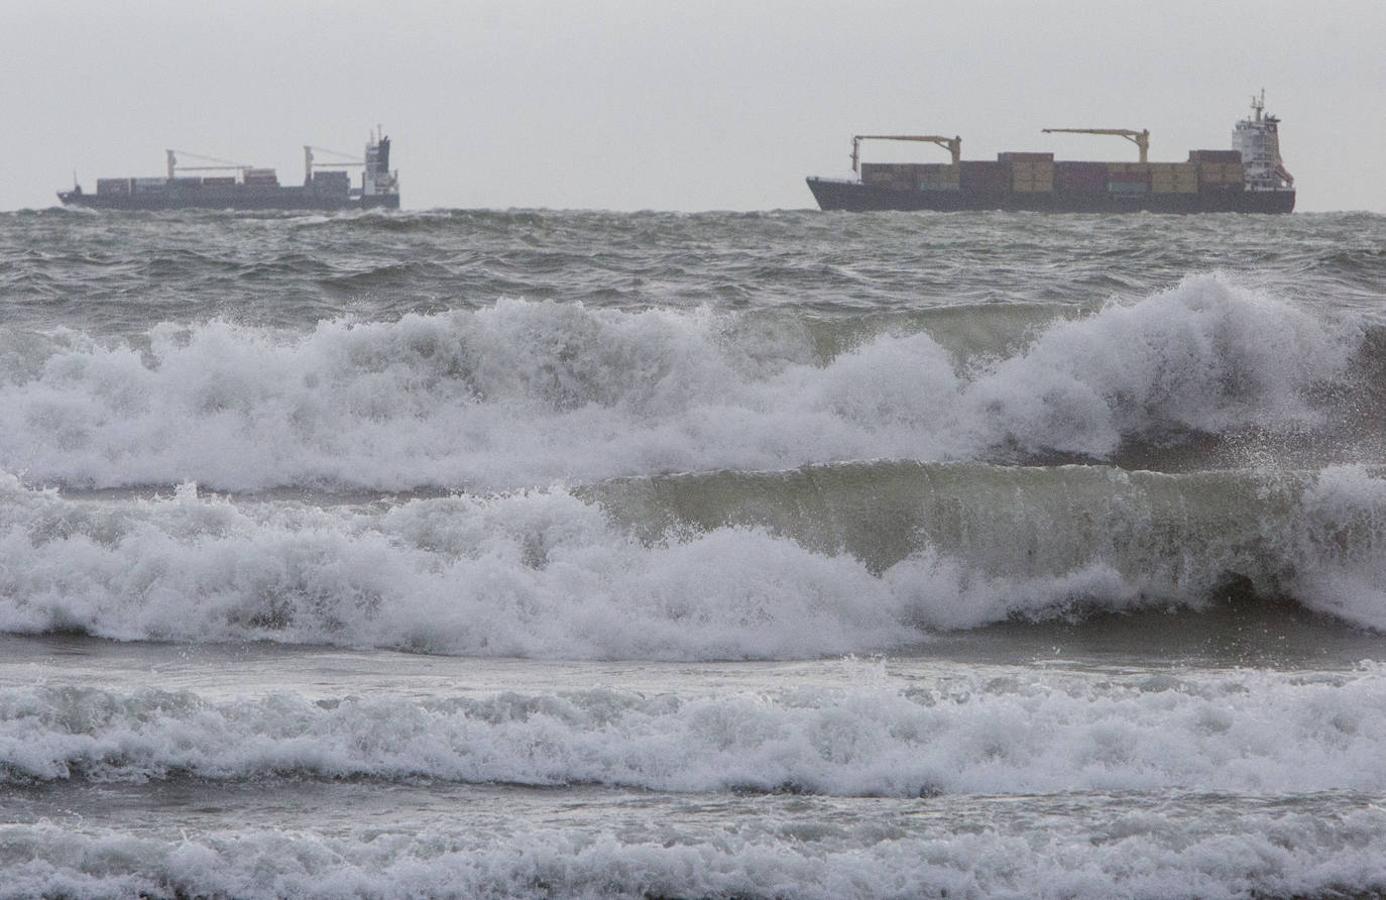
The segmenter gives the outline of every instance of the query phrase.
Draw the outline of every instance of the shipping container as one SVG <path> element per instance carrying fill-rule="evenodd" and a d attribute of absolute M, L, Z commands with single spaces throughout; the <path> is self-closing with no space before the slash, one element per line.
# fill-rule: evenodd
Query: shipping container
<path fill-rule="evenodd" d="M 1144 193 L 1149 191 L 1149 184 L 1145 182 L 1129 181 L 1109 181 L 1107 190 L 1112 193 Z"/>
<path fill-rule="evenodd" d="M 128 178 L 101 178 L 96 181 L 98 194 L 126 194 L 130 193 L 131 187 L 131 180 Z"/>
<path fill-rule="evenodd" d="M 233 176 L 217 176 L 213 177 L 204 177 L 201 183 L 205 186 L 228 186 L 236 184 L 236 178 Z"/>
<path fill-rule="evenodd" d="M 911 170 L 911 164 L 901 164 L 863 163 L 861 167 L 862 182 L 869 184 L 881 184 L 891 182 L 903 182 L 912 181 L 915 177 Z"/>
<path fill-rule="evenodd" d="M 1240 150 L 1190 150 L 1189 155 L 1189 162 L 1220 163 L 1234 163 L 1239 164 L 1243 162 Z"/>
<path fill-rule="evenodd" d="M 1059 162 L 1055 164 L 1054 177 L 1056 189 L 1063 192 L 1102 192 L 1106 189 L 1107 169 L 1105 164 L 1092 162 Z"/>
<path fill-rule="evenodd" d="M 1008 166 L 1004 163 L 988 161 L 962 161 L 959 166 L 960 185 L 963 190 L 991 194 L 1004 193 L 1009 187 L 1011 178 Z"/>
<path fill-rule="evenodd" d="M 1055 155 L 1051 152 L 1002 152 L 998 154 L 998 161 L 1003 163 L 1032 162 L 1053 162 Z"/>
<path fill-rule="evenodd" d="M 1241 164 L 1211 164 L 1205 163 L 1199 166 L 1198 173 L 1199 180 L 1208 183 L 1241 183 L 1244 179 L 1244 170 Z"/>
<path fill-rule="evenodd" d="M 1116 173 L 1148 176 L 1152 169 L 1152 164 L 1146 163 L 1108 163 L 1107 166 L 1109 173 Z"/>

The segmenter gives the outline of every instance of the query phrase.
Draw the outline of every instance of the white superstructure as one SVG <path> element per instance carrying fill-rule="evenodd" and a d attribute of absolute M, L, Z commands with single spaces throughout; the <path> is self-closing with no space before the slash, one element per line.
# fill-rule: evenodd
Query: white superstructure
<path fill-rule="evenodd" d="M 1247 191 L 1288 190 L 1293 189 L 1294 179 L 1285 167 L 1280 155 L 1278 127 L 1279 119 L 1272 115 L 1264 114 L 1264 88 L 1259 96 L 1253 96 L 1251 103 L 1252 116 L 1237 122 L 1232 135 L 1232 148 L 1241 151 Z"/>
<path fill-rule="evenodd" d="M 399 194 L 398 171 L 389 170 L 390 139 L 378 128 L 366 145 L 364 172 L 362 190 L 363 195 L 367 197 L 386 194 Z"/>

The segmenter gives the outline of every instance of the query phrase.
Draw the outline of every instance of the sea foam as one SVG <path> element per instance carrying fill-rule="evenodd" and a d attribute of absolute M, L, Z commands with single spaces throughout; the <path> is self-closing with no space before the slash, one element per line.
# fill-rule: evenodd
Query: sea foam
<path fill-rule="evenodd" d="M 1138 475 L 1084 467 L 1037 469 L 916 467 L 914 488 L 890 465 L 879 492 L 888 530 L 908 538 L 892 556 L 863 559 L 849 550 L 872 545 L 873 523 L 834 509 L 831 495 L 786 496 L 780 519 L 767 504 L 752 502 L 753 517 L 674 518 L 643 534 L 616 514 L 630 493 L 582 495 L 560 488 L 483 497 L 460 496 L 324 506 L 203 496 L 190 484 L 165 498 L 78 500 L 27 488 L 10 476 L 0 492 L 0 630 L 23 633 L 74 631 L 111 638 L 193 641 L 266 640 L 488 656 L 655 659 L 797 658 L 892 649 L 925 641 L 933 630 L 969 628 L 1001 621 L 1171 606 L 1201 607 L 1230 576 L 1245 579 L 1264 597 L 1288 596 L 1354 624 L 1386 628 L 1380 573 L 1386 569 L 1386 492 L 1380 479 L 1361 469 L 1338 469 L 1264 482 L 1255 477 Z M 796 527 L 797 509 L 816 511 L 807 532 Z M 837 530 L 846 546 L 823 544 L 823 533 Z M 648 504 L 638 507 L 647 523 L 663 521 Z M 1045 523 L 1071 520 L 1079 525 L 1062 532 Z"/>
<path fill-rule="evenodd" d="M 243 780 L 273 775 L 407 779 L 542 786 L 596 784 L 675 792 L 782 791 L 840 796 L 1008 795 L 1079 791 L 1184 791 L 1247 794 L 1386 790 L 1386 681 L 1377 665 L 1332 675 L 1238 671 L 1129 676 L 986 668 L 963 675 L 908 678 L 909 687 L 868 683 L 852 688 L 804 687 L 777 693 L 723 691 L 713 695 L 636 692 L 608 689 L 532 694 L 312 697 L 286 692 L 211 701 L 192 692 L 49 686 L 0 688 L 0 779 L 13 782 L 75 779 L 140 780 L 189 774 L 208 779 Z"/>
<path fill-rule="evenodd" d="M 1111 305 L 1089 317 L 1050 324 L 1019 350 L 961 361 L 926 332 L 903 330 L 873 336 L 824 358 L 800 329 L 753 327 L 736 315 L 658 310 L 635 313 L 507 299 L 482 310 L 406 316 L 394 322 L 325 321 L 306 334 L 215 321 L 195 326 L 158 326 L 141 342 L 101 341 L 81 334 L 11 335 L 0 350 L 0 467 L 36 482 L 89 487 L 175 484 L 189 479 L 225 491 L 304 486 L 401 490 L 421 488 L 491 490 L 663 472 L 732 468 L 765 469 L 851 459 L 955 460 L 1056 452 L 1106 459 L 1126 440 L 1178 441 L 1199 433 L 1312 426 L 1319 418 L 1313 391 L 1345 379 L 1361 334 L 1214 277 L 1202 276 L 1130 305 Z"/>

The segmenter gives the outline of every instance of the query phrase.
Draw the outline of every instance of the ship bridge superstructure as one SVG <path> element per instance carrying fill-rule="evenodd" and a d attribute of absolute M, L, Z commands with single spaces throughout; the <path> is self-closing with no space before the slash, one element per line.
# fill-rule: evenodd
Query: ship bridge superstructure
<path fill-rule="evenodd" d="M 378 125 L 376 131 L 366 145 L 365 155 L 362 194 L 367 197 L 382 195 L 397 195 L 399 191 L 399 183 L 398 170 L 390 171 L 390 139 Z"/>
<path fill-rule="evenodd" d="M 1264 88 L 1258 96 L 1253 96 L 1251 102 L 1252 115 L 1237 122 L 1232 133 L 1232 147 L 1241 152 L 1246 188 L 1253 191 L 1281 191 L 1293 189 L 1294 180 L 1282 161 L 1280 154 L 1278 125 L 1280 120 L 1275 116 L 1264 113 Z"/>

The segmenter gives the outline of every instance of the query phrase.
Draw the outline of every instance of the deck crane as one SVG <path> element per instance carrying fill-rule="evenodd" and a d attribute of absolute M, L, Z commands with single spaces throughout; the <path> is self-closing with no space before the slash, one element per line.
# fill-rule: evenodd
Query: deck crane
<path fill-rule="evenodd" d="M 961 156 L 961 138 L 956 136 L 951 138 L 945 136 L 927 135 L 855 135 L 853 139 L 851 159 L 853 172 L 857 172 L 859 168 L 859 150 L 861 142 L 865 140 L 883 140 L 933 143 L 950 151 L 953 165 L 959 164 Z"/>
<path fill-rule="evenodd" d="M 1148 162 L 1149 138 L 1149 132 L 1147 128 L 1140 131 L 1125 129 L 1062 128 L 1044 128 L 1042 133 L 1071 133 L 1118 136 L 1131 141 L 1139 148 L 1139 162 L 1144 163 Z"/>
<path fill-rule="evenodd" d="M 305 161 L 305 184 L 311 182 L 315 159 L 315 152 L 345 158 L 345 161 L 329 161 L 318 163 L 319 168 L 342 168 L 364 166 L 364 161 L 347 153 L 309 145 L 304 145 Z"/>
<path fill-rule="evenodd" d="M 206 156 L 180 150 L 166 149 L 168 179 L 174 179 L 177 170 L 190 171 L 227 171 L 232 170 L 243 171 L 254 167 L 239 163 L 214 157 Z M 217 163 L 217 165 L 197 166 L 183 166 L 178 163 L 179 155 L 206 162 Z"/>

